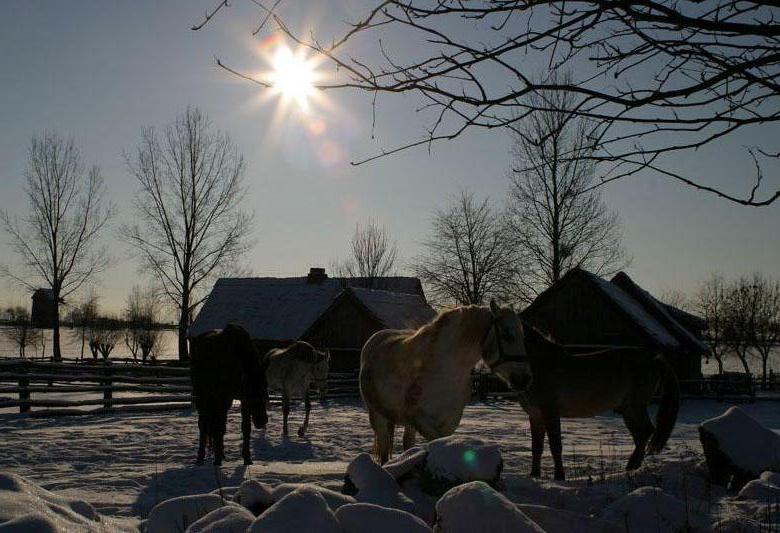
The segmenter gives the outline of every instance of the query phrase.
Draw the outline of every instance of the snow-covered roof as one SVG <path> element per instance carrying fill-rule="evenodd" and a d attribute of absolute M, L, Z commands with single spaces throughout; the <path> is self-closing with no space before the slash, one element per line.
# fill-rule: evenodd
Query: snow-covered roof
<path fill-rule="evenodd" d="M 226 324 L 233 322 L 242 325 L 254 339 L 269 340 L 297 340 L 331 304 L 346 287 L 360 287 L 372 285 L 402 293 L 423 294 L 418 278 L 402 277 L 389 277 L 370 280 L 363 278 L 326 278 L 313 282 L 306 277 L 286 278 L 222 278 L 218 280 L 189 330 L 189 336 L 196 336 L 207 331 L 224 328 Z"/>
<path fill-rule="evenodd" d="M 666 347 L 678 347 L 681 345 L 674 336 L 638 302 L 629 294 L 616 285 L 596 275 L 586 271 L 580 270 L 582 274 L 591 279 L 594 285 L 598 288 L 632 318 L 634 322 L 638 325 L 651 337 L 659 344 Z"/>
<path fill-rule="evenodd" d="M 347 288 L 385 327 L 393 329 L 411 329 L 419 327 L 433 319 L 436 313 L 423 297 L 417 294 L 410 294 L 362 288 Z"/>
<path fill-rule="evenodd" d="M 647 291 L 638 285 L 624 272 L 619 272 L 612 279 L 610 283 L 619 287 L 625 292 L 631 295 L 636 300 L 666 328 L 683 346 L 695 352 L 708 352 L 708 347 L 673 317 L 668 305 L 661 302 Z"/>

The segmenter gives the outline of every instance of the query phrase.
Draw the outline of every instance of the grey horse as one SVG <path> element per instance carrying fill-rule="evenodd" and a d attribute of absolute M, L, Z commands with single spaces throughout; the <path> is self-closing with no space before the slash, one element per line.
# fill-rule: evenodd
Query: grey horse
<path fill-rule="evenodd" d="M 322 398 L 327 392 L 327 382 L 329 367 L 329 354 L 315 349 L 308 343 L 301 341 L 296 341 L 286 348 L 270 350 L 266 355 L 267 370 L 266 375 L 269 390 L 281 393 L 283 410 L 283 435 L 288 436 L 288 419 L 290 408 L 290 400 L 294 398 L 303 398 L 305 406 L 305 418 L 298 432 L 299 437 L 303 437 L 308 427 L 311 408 L 310 391 L 313 382 Z"/>

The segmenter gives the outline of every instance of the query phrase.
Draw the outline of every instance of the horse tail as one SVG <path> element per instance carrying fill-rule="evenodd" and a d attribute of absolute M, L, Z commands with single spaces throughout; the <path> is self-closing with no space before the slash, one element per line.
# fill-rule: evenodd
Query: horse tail
<path fill-rule="evenodd" d="M 648 445 L 648 453 L 653 454 L 659 453 L 664 447 L 671 434 L 676 423 L 680 401 L 680 389 L 678 379 L 674 370 L 668 362 L 663 356 L 659 355 L 655 359 L 661 371 L 662 391 L 658 410 L 656 416 L 655 430 Z"/>

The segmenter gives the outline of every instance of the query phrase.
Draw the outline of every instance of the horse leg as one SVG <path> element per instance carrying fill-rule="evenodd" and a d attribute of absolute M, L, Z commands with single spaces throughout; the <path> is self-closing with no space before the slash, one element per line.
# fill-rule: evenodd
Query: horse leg
<path fill-rule="evenodd" d="M 643 461 L 646 451 L 647 443 L 654 431 L 653 425 L 644 407 L 637 407 L 626 410 L 623 416 L 624 421 L 631 434 L 635 444 L 635 448 L 628 461 L 626 469 L 631 470 L 639 468 Z"/>
<path fill-rule="evenodd" d="M 414 427 L 410 425 L 406 425 L 404 429 L 403 440 L 403 450 L 405 451 L 409 449 L 415 445 L 416 431 Z"/>
<path fill-rule="evenodd" d="M 283 393 L 282 399 L 283 421 L 283 436 L 287 437 L 288 433 L 288 418 L 290 410 L 290 401 L 287 395 Z"/>
<path fill-rule="evenodd" d="M 380 465 L 386 463 L 389 459 L 391 454 L 395 427 L 393 422 L 386 418 L 369 409 L 369 420 L 375 435 L 375 455 Z"/>
<path fill-rule="evenodd" d="M 218 412 L 214 418 L 213 431 L 212 437 L 214 449 L 214 465 L 221 465 L 225 457 L 224 450 L 224 436 L 226 432 L 226 425 L 228 410 Z"/>
<path fill-rule="evenodd" d="M 543 415 L 545 426 L 550 448 L 554 461 L 554 480 L 565 480 L 565 475 L 562 458 L 562 441 L 560 419 L 557 413 L 553 416 Z"/>
<path fill-rule="evenodd" d="M 246 402 L 242 399 L 241 404 L 241 414 L 242 420 L 241 424 L 242 434 L 242 456 L 244 461 L 244 465 L 249 465 L 253 464 L 251 457 L 250 446 L 250 441 L 252 424 L 251 417 L 251 411 L 248 406 L 244 406 Z"/>
<path fill-rule="evenodd" d="M 298 436 L 303 438 L 308 427 L 309 423 L 309 418 L 311 407 L 310 394 L 308 388 L 307 389 L 304 396 L 305 410 L 305 415 L 304 420 L 302 425 L 298 431 Z"/>
<path fill-rule="evenodd" d="M 531 416 L 529 418 L 532 441 L 532 458 L 531 477 L 541 477 L 541 461 L 544 447 L 545 431 L 545 426 L 543 418 L 540 415 L 539 417 Z"/>
<path fill-rule="evenodd" d="M 205 459 L 205 450 L 208 439 L 208 427 L 207 416 L 204 409 L 198 413 L 199 443 L 196 461 L 196 465 L 202 465 Z"/>

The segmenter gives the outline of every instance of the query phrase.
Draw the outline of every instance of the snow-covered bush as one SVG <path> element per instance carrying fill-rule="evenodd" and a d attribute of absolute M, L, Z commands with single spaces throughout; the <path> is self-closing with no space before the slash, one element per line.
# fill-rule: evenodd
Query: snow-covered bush
<path fill-rule="evenodd" d="M 250 479 L 243 481 L 233 496 L 233 502 L 237 503 L 248 509 L 255 515 L 259 514 L 274 503 L 275 500 L 272 495 L 272 488 L 268 485 L 255 480 Z"/>
<path fill-rule="evenodd" d="M 336 511 L 335 515 L 345 533 L 395 533 L 399 532 L 410 533 L 430 533 L 430 528 L 419 518 L 409 513 L 396 509 L 392 509 L 366 503 L 357 503 L 343 506 Z"/>
<path fill-rule="evenodd" d="M 184 533 L 244 533 L 256 517 L 248 510 L 243 507 L 236 505 L 226 505 L 211 512 L 201 518 L 189 526 Z"/>
<path fill-rule="evenodd" d="M 450 489 L 436 504 L 437 520 L 434 531 L 440 533 L 470 533 L 477 531 L 484 533 L 539 533 L 544 531 L 521 511 L 509 500 L 486 483 L 479 481 L 474 481 Z"/>
<path fill-rule="evenodd" d="M 283 497 L 254 520 L 247 532 L 254 533 L 297 533 L 304 532 L 333 533 L 341 533 L 340 527 L 335 515 L 328 506 L 323 496 L 316 490 L 307 486 L 302 486 Z"/>
<path fill-rule="evenodd" d="M 600 519 L 618 524 L 622 524 L 633 533 L 656 533 L 660 531 L 702 531 L 706 530 L 703 520 L 688 509 L 683 501 L 667 494 L 657 487 L 641 487 L 622 497 L 606 507 L 600 515 Z"/>
<path fill-rule="evenodd" d="M 227 503 L 217 494 L 200 494 L 173 498 L 160 503 L 152 509 L 145 523 L 145 533 L 166 533 L 178 531 L 184 531 L 191 525 L 218 508 L 222 507 Z"/>
<path fill-rule="evenodd" d="M 50 532 L 71 531 L 100 532 L 108 530 L 119 531 L 129 530 L 108 518 L 100 516 L 89 503 L 59 496 L 40 487 L 20 476 L 13 474 L 0 473 L 0 530 L 26 532 Z"/>
<path fill-rule="evenodd" d="M 733 488 L 739 489 L 749 480 L 757 478 L 765 471 L 780 471 L 780 435 L 765 427 L 738 407 L 732 406 L 721 415 L 702 422 L 699 427 L 700 438 L 712 482 L 721 485 L 731 484 Z"/>
<path fill-rule="evenodd" d="M 357 490 L 354 498 L 358 501 L 398 509 L 409 512 L 414 512 L 414 502 L 401 492 L 400 487 L 394 478 L 387 471 L 377 464 L 373 460 L 367 453 L 361 453 L 347 466 L 347 477 Z"/>

